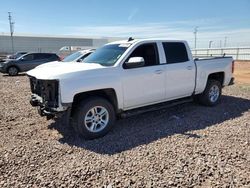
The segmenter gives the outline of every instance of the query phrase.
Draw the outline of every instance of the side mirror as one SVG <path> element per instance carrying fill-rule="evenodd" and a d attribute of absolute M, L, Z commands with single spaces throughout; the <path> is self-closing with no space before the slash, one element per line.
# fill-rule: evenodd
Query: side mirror
<path fill-rule="evenodd" d="M 83 59 L 78 59 L 77 62 L 83 62 Z"/>
<path fill-rule="evenodd" d="M 129 68 L 134 68 L 143 67 L 145 64 L 144 58 L 142 57 L 132 57 L 127 61 L 129 62 L 125 62 L 126 67 Z"/>

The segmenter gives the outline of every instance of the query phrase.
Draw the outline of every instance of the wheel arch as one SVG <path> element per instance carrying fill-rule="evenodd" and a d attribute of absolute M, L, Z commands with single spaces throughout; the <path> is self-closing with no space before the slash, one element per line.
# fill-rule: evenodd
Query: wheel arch
<path fill-rule="evenodd" d="M 19 72 L 21 71 L 20 67 L 14 64 L 10 65 L 6 68 L 7 73 L 9 69 L 9 68 L 13 67 L 17 68 Z"/>
<path fill-rule="evenodd" d="M 114 89 L 112 88 L 104 88 L 106 89 L 101 89 L 95 90 L 84 92 L 78 93 L 74 95 L 72 106 L 72 108 L 73 112 L 75 108 L 79 103 L 79 102 L 87 98 L 94 97 L 101 97 L 107 100 L 111 103 L 114 108 L 114 109 L 117 114 L 119 110 L 118 107 L 118 102 L 117 95 Z"/>
<path fill-rule="evenodd" d="M 208 75 L 207 82 L 208 84 L 208 80 L 213 80 L 211 79 L 219 81 L 221 83 L 222 87 L 225 79 L 225 73 L 223 72 L 215 72 L 217 73 L 212 73 Z"/>

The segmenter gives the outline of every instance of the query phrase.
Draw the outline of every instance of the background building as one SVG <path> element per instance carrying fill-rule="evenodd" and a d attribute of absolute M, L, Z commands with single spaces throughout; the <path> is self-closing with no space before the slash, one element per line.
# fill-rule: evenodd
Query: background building
<path fill-rule="evenodd" d="M 116 38 L 91 38 L 75 37 L 53 36 L 30 36 L 26 35 L 28 36 L 14 36 L 14 52 L 20 51 L 35 52 L 55 52 L 55 53 L 59 52 L 60 48 L 64 47 L 65 46 L 83 46 L 87 48 L 96 48 L 101 46 L 107 43 L 118 39 Z M 11 39 L 9 35 L 0 35 L 0 54 L 8 54 L 12 53 Z"/>
<path fill-rule="evenodd" d="M 14 52 L 20 51 L 31 52 L 52 52 L 57 53 L 62 57 L 63 57 L 73 52 L 74 51 L 68 50 L 69 51 L 59 50 L 63 47 L 83 47 L 84 49 L 97 48 L 109 42 L 117 40 L 121 40 L 123 38 L 100 38 L 80 37 L 58 36 L 46 36 L 24 35 L 17 35 L 13 37 L 14 39 Z M 216 56 L 223 56 L 224 54 L 227 56 L 232 56 L 236 60 L 250 60 L 250 47 L 223 47 L 211 48 L 211 44 L 208 48 L 202 48 L 192 49 L 193 54 L 195 57 Z M 0 35 L 0 55 L 12 54 L 11 36 L 5 34 Z M 66 49 L 72 49 L 70 48 L 63 48 Z"/>

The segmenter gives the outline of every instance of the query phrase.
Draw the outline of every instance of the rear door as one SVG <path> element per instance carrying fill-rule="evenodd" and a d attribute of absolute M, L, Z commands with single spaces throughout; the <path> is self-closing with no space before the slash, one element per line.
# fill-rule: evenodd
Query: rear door
<path fill-rule="evenodd" d="M 18 60 L 18 65 L 22 72 L 23 70 L 24 72 L 29 70 L 32 69 L 33 65 L 32 66 L 35 57 L 33 53 L 29 53 L 31 54 L 24 55 L 21 59 Z"/>
<path fill-rule="evenodd" d="M 187 51 L 187 47 L 184 43 L 180 42 L 164 42 L 162 43 L 166 59 L 166 71 L 165 69 L 166 77 L 166 98 L 167 100 L 180 98 L 182 97 L 191 96 L 194 90 L 195 84 L 195 73 L 196 69 L 194 63 L 192 59 L 189 59 Z"/>
<path fill-rule="evenodd" d="M 44 53 L 35 53 L 34 56 L 34 61 L 32 63 L 32 68 L 36 68 L 35 67 L 48 62 L 58 60 L 58 59 L 54 57 L 53 58 L 54 54 Z"/>
<path fill-rule="evenodd" d="M 58 55 L 54 54 L 48 54 L 48 62 L 55 61 L 60 61 L 61 60 Z"/>

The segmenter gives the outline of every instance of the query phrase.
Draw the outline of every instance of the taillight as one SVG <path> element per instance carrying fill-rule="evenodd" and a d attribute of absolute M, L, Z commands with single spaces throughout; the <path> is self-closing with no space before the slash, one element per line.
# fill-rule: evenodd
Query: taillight
<path fill-rule="evenodd" d="M 234 63 L 236 62 L 232 61 L 232 73 L 234 73 Z"/>

